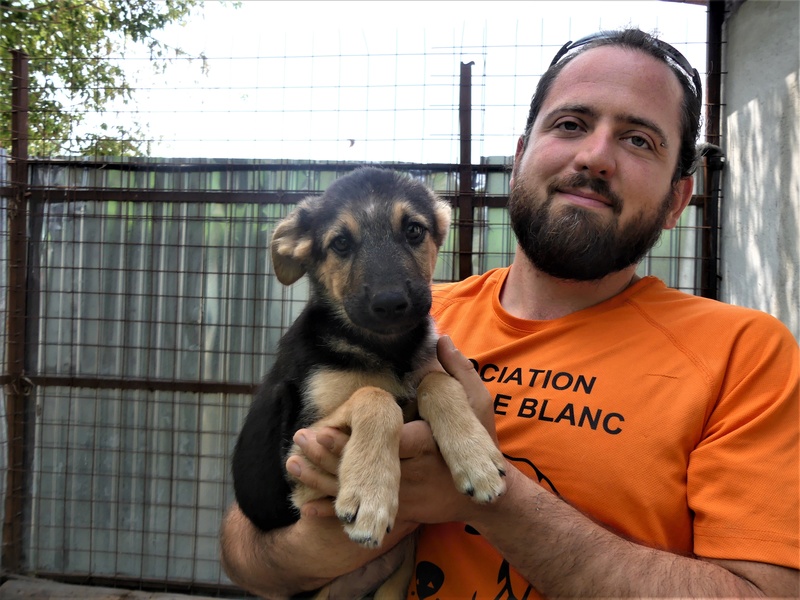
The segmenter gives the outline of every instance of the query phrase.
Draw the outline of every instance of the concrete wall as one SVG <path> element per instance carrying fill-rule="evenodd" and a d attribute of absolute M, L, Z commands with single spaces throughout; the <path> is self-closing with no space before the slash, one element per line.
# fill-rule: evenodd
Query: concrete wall
<path fill-rule="evenodd" d="M 796 0 L 748 0 L 738 4 L 726 22 L 724 36 L 728 44 L 725 49 L 723 101 L 726 105 L 723 126 L 723 149 L 727 157 L 724 179 L 724 198 L 721 217 L 721 299 L 729 303 L 757 308 L 781 319 L 800 341 L 800 3 Z"/>

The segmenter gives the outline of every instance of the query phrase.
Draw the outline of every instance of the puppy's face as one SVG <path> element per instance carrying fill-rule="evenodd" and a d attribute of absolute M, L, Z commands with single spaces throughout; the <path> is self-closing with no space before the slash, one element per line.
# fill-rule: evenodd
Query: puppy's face
<path fill-rule="evenodd" d="M 390 335 L 407 330 L 427 315 L 431 305 L 430 284 L 438 253 L 450 222 L 450 208 L 421 183 L 390 171 L 369 168 L 356 171 L 338 180 L 320 197 L 306 199 L 276 228 L 272 243 L 273 266 L 280 281 L 288 285 L 307 273 L 317 294 L 350 324 L 377 334 Z"/>

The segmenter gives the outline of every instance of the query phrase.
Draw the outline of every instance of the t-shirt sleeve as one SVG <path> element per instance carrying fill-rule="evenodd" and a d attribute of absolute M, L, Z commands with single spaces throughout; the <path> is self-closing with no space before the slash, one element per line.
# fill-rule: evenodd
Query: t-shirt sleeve
<path fill-rule="evenodd" d="M 689 505 L 694 512 L 694 546 L 696 556 L 756 561 L 800 568 L 799 520 L 800 460 L 800 391 L 799 386 L 800 354 L 797 344 L 787 329 L 765 317 L 752 323 L 739 333 L 731 350 L 725 377 L 720 383 L 718 401 L 709 413 L 703 436 L 691 454 L 687 476 L 687 490 Z"/>

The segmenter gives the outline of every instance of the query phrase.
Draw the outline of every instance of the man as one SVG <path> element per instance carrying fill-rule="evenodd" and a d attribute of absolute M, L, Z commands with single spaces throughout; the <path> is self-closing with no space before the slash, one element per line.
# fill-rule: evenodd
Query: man
<path fill-rule="evenodd" d="M 635 274 L 636 265 L 664 228 L 673 228 L 691 198 L 694 151 L 700 111 L 700 80 L 676 50 L 635 29 L 595 36 L 562 49 L 536 89 L 525 133 L 517 144 L 508 211 L 519 242 L 513 266 L 435 289 L 433 315 L 469 361 L 445 338 L 439 343 L 440 362 L 466 386 L 478 414 L 496 436 L 507 460 L 507 493 L 492 505 L 479 506 L 456 492 L 425 423 L 408 423 L 403 431 L 401 505 L 395 527 L 381 550 L 368 551 L 349 543 L 325 501 L 306 505 L 297 524 L 279 532 L 260 534 L 232 506 L 222 529 L 223 562 L 233 581 L 264 596 L 283 596 L 332 582 L 344 597 L 382 577 L 395 558 L 388 549 L 418 527 L 417 564 L 408 597 L 454 598 L 605 597 L 790 596 L 800 595 L 798 531 L 799 353 L 787 329 L 768 315 L 683 294 Z M 321 474 L 296 456 L 288 465 L 306 482 L 334 496 L 336 460 L 348 438 L 338 431 L 299 431 L 297 439 Z"/>

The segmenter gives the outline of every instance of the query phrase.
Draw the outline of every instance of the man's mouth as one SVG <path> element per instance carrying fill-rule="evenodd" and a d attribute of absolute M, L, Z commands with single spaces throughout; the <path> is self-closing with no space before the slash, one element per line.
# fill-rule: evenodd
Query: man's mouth
<path fill-rule="evenodd" d="M 591 208 L 598 209 L 609 208 L 614 209 L 614 205 L 613 201 L 602 195 L 584 188 L 560 188 L 556 192 L 570 203 Z"/>

